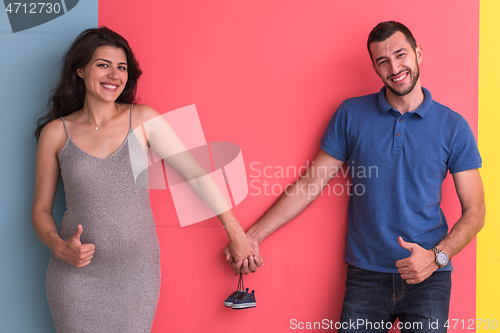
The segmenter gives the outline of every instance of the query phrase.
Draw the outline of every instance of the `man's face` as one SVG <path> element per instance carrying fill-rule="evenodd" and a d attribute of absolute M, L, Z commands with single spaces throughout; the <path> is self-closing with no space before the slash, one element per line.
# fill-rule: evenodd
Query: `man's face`
<path fill-rule="evenodd" d="M 421 47 L 417 46 L 415 52 L 403 33 L 398 31 L 384 41 L 380 42 L 374 42 L 369 46 L 372 54 L 373 67 L 378 76 L 381 78 L 387 88 L 393 93 L 398 96 L 404 96 L 411 92 L 419 80 L 419 69 L 418 65 L 422 59 L 423 53 Z"/>

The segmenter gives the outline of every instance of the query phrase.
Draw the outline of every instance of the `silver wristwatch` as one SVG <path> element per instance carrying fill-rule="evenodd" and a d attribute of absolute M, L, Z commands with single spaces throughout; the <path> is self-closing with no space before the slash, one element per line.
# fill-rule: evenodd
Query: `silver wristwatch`
<path fill-rule="evenodd" d="M 441 268 L 447 265 L 449 260 L 447 254 L 441 250 L 435 247 L 431 249 L 434 252 L 435 256 L 435 261 L 439 268 Z"/>

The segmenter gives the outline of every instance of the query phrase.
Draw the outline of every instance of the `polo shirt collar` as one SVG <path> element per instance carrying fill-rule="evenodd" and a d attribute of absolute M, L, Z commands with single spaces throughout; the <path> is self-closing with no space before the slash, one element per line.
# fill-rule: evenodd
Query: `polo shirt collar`
<path fill-rule="evenodd" d="M 430 92 L 426 88 L 422 87 L 422 91 L 424 94 L 424 99 L 420 106 L 413 112 L 417 114 L 423 119 L 430 111 L 431 106 L 432 102 L 432 97 Z M 394 109 L 387 103 L 385 97 L 385 91 L 387 87 L 383 86 L 378 95 L 378 107 L 379 111 L 382 115 L 389 111 Z"/>

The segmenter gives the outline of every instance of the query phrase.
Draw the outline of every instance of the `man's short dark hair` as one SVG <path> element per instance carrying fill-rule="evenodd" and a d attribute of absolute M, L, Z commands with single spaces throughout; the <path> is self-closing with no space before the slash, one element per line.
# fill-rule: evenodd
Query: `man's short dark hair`
<path fill-rule="evenodd" d="M 384 41 L 389 38 L 395 33 L 399 31 L 403 33 L 414 51 L 416 50 L 417 44 L 415 39 L 410 31 L 406 26 L 401 23 L 394 21 L 385 21 L 387 22 L 382 22 L 373 28 L 368 37 L 367 44 L 368 51 L 373 62 L 370 46 L 373 42 L 380 42 Z"/>

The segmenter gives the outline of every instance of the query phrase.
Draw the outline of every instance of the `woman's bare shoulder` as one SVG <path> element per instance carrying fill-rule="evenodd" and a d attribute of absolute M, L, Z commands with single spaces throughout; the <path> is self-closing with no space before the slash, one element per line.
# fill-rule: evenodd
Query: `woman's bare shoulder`
<path fill-rule="evenodd" d="M 39 147 L 42 146 L 48 149 L 52 150 L 52 149 L 56 152 L 60 152 L 68 140 L 68 136 L 66 131 L 64 127 L 63 121 L 59 118 L 51 121 L 44 126 L 40 134 L 39 143 Z"/>
<path fill-rule="evenodd" d="M 42 137 L 49 138 L 51 141 L 61 139 L 65 140 L 67 139 L 67 135 L 63 122 L 60 117 L 51 121 L 44 126 L 42 130 L 40 135 L 40 139 L 42 139 Z"/>
<path fill-rule="evenodd" d="M 150 106 L 146 104 L 135 104 L 133 107 L 133 120 L 137 127 L 148 121 L 158 116 L 160 116 L 160 114 L 157 110 Z"/>

